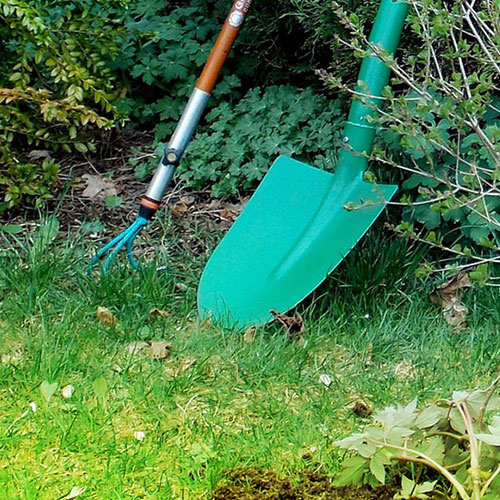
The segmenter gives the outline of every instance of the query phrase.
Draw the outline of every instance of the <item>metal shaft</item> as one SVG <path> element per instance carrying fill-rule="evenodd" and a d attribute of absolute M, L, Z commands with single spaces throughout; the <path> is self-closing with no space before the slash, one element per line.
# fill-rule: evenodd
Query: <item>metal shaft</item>
<path fill-rule="evenodd" d="M 166 149 L 165 154 L 158 167 L 148 189 L 146 196 L 152 200 L 161 201 L 171 181 L 177 166 L 202 116 L 210 97 L 208 93 L 195 88 L 191 96 L 179 122 L 173 135 Z"/>
<path fill-rule="evenodd" d="M 223 27 L 194 90 L 171 139 L 166 148 L 164 156 L 158 167 L 147 191 L 146 196 L 141 203 L 140 215 L 150 219 L 158 207 L 170 183 L 188 144 L 202 116 L 221 70 L 245 19 L 253 0 L 235 0 Z"/>

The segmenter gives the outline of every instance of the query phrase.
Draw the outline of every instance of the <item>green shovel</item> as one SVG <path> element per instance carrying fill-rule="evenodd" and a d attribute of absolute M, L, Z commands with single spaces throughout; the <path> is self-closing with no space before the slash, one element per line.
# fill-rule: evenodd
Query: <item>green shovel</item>
<path fill-rule="evenodd" d="M 200 315 L 222 326 L 240 328 L 265 324 L 274 318 L 270 310 L 283 313 L 294 307 L 317 287 L 337 266 L 368 230 L 397 190 L 397 186 L 372 184 L 364 181 L 364 173 L 367 167 L 366 155 L 372 152 L 375 129 L 368 117 L 374 116 L 374 106 L 379 106 L 382 89 L 388 84 L 390 70 L 376 55 L 363 59 L 356 92 L 370 96 L 362 102 L 358 98 L 353 100 L 343 135 L 345 146 L 340 152 L 338 165 L 334 175 L 286 157 L 277 159 L 239 217 L 211 256 L 202 276 L 199 288 L 198 303 Z M 370 36 L 370 41 L 391 55 L 396 52 L 408 5 L 400 1 L 382 0 Z"/>

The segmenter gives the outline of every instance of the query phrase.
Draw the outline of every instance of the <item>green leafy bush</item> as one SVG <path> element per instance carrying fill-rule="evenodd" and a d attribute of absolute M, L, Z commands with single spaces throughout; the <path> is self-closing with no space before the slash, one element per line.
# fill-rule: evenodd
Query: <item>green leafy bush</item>
<path fill-rule="evenodd" d="M 3 48 L 0 70 L 0 161 L 4 167 L 0 181 L 4 193 L 0 211 L 31 199 L 41 199 L 49 194 L 50 186 L 57 180 L 57 168 L 53 162 L 38 163 L 26 161 L 26 148 L 38 147 L 56 151 L 75 151 L 86 152 L 95 148 L 88 131 L 91 127 L 110 127 L 118 116 L 114 103 L 122 91 L 107 62 L 120 52 L 122 27 L 118 15 L 126 4 L 122 1 L 92 0 L 67 0 L 30 2 L 22 0 L 0 0 L 0 43 Z"/>
<path fill-rule="evenodd" d="M 374 423 L 365 427 L 363 431 L 334 443 L 339 447 L 353 451 L 354 455 L 344 461 L 342 471 L 336 481 L 338 485 L 351 484 L 357 486 L 364 484 L 376 485 L 390 483 L 399 485 L 401 489 L 397 499 L 428 498 L 427 494 L 437 491 L 447 498 L 456 494 L 461 500 L 496 500 L 500 495 L 500 399 L 495 393 L 500 382 L 498 377 L 487 390 L 476 390 L 471 392 L 455 391 L 450 400 L 441 400 L 418 411 L 416 400 L 405 406 L 400 405 L 389 407 L 375 413 L 373 417 Z"/>
<path fill-rule="evenodd" d="M 373 161 L 388 167 L 403 180 L 404 222 L 395 229 L 399 232 L 452 254 L 454 258 L 450 268 L 467 268 L 500 262 L 500 185 L 500 90 L 498 86 L 500 66 L 498 9 L 493 9 L 488 1 L 477 2 L 466 8 L 463 4 L 445 1 L 411 0 L 412 10 L 408 22 L 419 49 L 413 56 L 394 60 L 373 44 L 369 46 L 394 70 L 393 91 L 387 88 L 384 96 L 387 103 L 377 120 L 383 131 L 384 144 L 373 156 Z M 355 36 L 349 43 L 359 57 L 365 55 L 368 42 L 358 21 L 340 9 L 336 10 Z M 433 271 L 431 265 L 421 268 L 422 275 Z"/>
<path fill-rule="evenodd" d="M 291 86 L 271 86 L 264 89 L 256 88 L 251 90 L 234 106 L 228 103 L 222 103 L 207 114 L 208 125 L 194 139 L 180 167 L 180 176 L 192 186 L 199 188 L 210 185 L 215 196 L 227 195 L 252 188 L 261 180 L 277 156 L 284 154 L 331 170 L 335 159 L 330 153 L 340 137 L 343 119 L 343 110 L 339 101 L 328 99 L 308 89 L 303 91 Z"/>

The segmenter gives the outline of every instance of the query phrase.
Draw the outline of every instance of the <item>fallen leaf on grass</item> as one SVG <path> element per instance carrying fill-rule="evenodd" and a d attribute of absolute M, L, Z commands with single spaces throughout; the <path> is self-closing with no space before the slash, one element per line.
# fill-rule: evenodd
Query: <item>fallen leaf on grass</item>
<path fill-rule="evenodd" d="M 67 385 L 61 389 L 61 395 L 64 399 L 68 399 L 71 398 L 75 390 L 73 386 L 71 385 Z"/>
<path fill-rule="evenodd" d="M 451 279 L 437 287 L 430 295 L 430 300 L 434 303 L 443 307 L 444 307 L 455 299 L 459 298 L 462 290 L 472 287 L 469 277 L 466 273 L 459 273 Z"/>
<path fill-rule="evenodd" d="M 294 316 L 287 316 L 278 312 L 274 310 L 269 311 L 281 325 L 291 340 L 296 341 L 301 345 L 305 344 L 304 343 L 303 334 L 305 330 L 304 322 L 301 316 L 297 313 L 294 314 Z"/>
<path fill-rule="evenodd" d="M 459 273 L 451 279 L 437 287 L 430 295 L 430 301 L 441 307 L 443 312 L 443 317 L 446 322 L 457 330 L 465 328 L 468 325 L 466 320 L 468 312 L 466 307 L 460 300 L 463 290 L 471 287 L 471 283 L 469 277 L 466 273 Z"/>
<path fill-rule="evenodd" d="M 47 150 L 31 150 L 28 154 L 28 156 L 31 160 L 35 161 L 40 160 L 49 160 L 51 159 L 51 155 L 49 151 Z"/>
<path fill-rule="evenodd" d="M 145 433 L 141 431 L 138 431 L 134 432 L 134 438 L 139 441 L 143 441 L 145 438 Z"/>
<path fill-rule="evenodd" d="M 108 385 L 106 379 L 103 377 L 99 377 L 93 381 L 92 386 L 93 389 L 96 396 L 101 402 L 104 405 L 108 392 Z"/>
<path fill-rule="evenodd" d="M 149 347 L 149 343 L 142 341 L 136 341 L 138 342 L 133 342 L 127 346 L 127 350 L 128 354 L 133 355 L 135 355 L 147 348 Z"/>
<path fill-rule="evenodd" d="M 96 314 L 97 320 L 106 326 L 111 327 L 113 327 L 116 323 L 116 316 L 108 309 L 104 307 L 98 307 L 97 309 Z"/>
<path fill-rule="evenodd" d="M 5 364 L 9 364 L 16 365 L 22 362 L 24 357 L 23 347 L 20 345 L 16 345 L 11 348 L 8 353 L 2 354 L 0 359 L 1 363 Z"/>
<path fill-rule="evenodd" d="M 195 365 L 197 361 L 193 358 L 187 358 L 182 360 L 181 364 L 176 366 L 168 366 L 165 370 L 165 374 L 175 378 L 179 376 L 181 373 L 185 372 Z"/>
<path fill-rule="evenodd" d="M 168 311 L 157 309 L 159 308 L 154 308 L 149 311 L 149 315 L 152 316 L 159 316 L 165 318 L 170 316 L 170 313 L 166 312 Z"/>
<path fill-rule="evenodd" d="M 366 346 L 365 354 L 364 352 L 364 358 L 365 366 L 369 367 L 372 363 L 373 351 L 373 345 L 374 344 L 370 343 Z"/>
<path fill-rule="evenodd" d="M 187 212 L 190 211 L 195 201 L 194 196 L 182 196 L 171 208 L 171 212 L 174 217 L 178 217 Z"/>
<path fill-rule="evenodd" d="M 467 317 L 468 311 L 464 304 L 460 302 L 456 297 L 446 305 L 443 309 L 443 316 L 446 322 L 457 330 L 465 328 L 467 325 Z"/>
<path fill-rule="evenodd" d="M 105 198 L 111 196 L 116 196 L 118 192 L 115 185 L 113 181 L 105 178 L 99 175 L 85 174 L 81 178 L 86 180 L 87 184 L 85 189 L 82 193 L 82 197 L 93 199 L 99 196 Z"/>
<path fill-rule="evenodd" d="M 86 488 L 82 487 L 73 487 L 69 494 L 65 497 L 67 500 L 73 499 L 79 496 L 85 492 L 86 490 Z"/>
<path fill-rule="evenodd" d="M 44 381 L 40 386 L 40 391 L 43 397 L 47 403 L 48 403 L 55 392 L 57 390 L 58 384 L 59 383 L 55 382 L 51 384 L 47 381 Z"/>
<path fill-rule="evenodd" d="M 408 361 L 402 361 L 396 365 L 395 370 L 394 368 L 394 373 L 397 378 L 401 380 L 412 379 L 415 377 L 415 371 L 414 367 L 412 363 Z"/>
<path fill-rule="evenodd" d="M 170 358 L 170 352 L 172 348 L 172 343 L 167 342 L 163 341 L 152 341 L 149 347 L 149 355 L 152 360 L 164 360 Z"/>
<path fill-rule="evenodd" d="M 180 369 L 180 373 L 184 372 L 188 370 L 197 363 L 196 359 L 192 358 L 186 358 L 181 365 Z"/>
<path fill-rule="evenodd" d="M 307 461 L 308 461 L 312 460 L 315 453 L 318 447 L 312 446 L 308 448 L 301 453 L 301 459 Z"/>
<path fill-rule="evenodd" d="M 357 399 L 349 405 L 348 406 L 349 409 L 357 415 L 362 418 L 366 418 L 372 415 L 373 411 L 373 410 L 368 403 L 361 399 Z"/>
<path fill-rule="evenodd" d="M 254 327 L 252 326 L 247 329 L 243 337 L 244 343 L 248 345 L 248 344 L 252 343 L 255 339 L 256 333 L 256 327 Z"/>
<path fill-rule="evenodd" d="M 324 386 L 328 388 L 332 384 L 332 380 L 330 376 L 326 374 L 322 374 L 319 378 L 319 382 L 323 384 Z"/>
<path fill-rule="evenodd" d="M 188 288 L 187 285 L 186 285 L 182 283 L 176 283 L 175 286 L 175 290 L 180 292 L 184 292 L 187 291 Z"/>

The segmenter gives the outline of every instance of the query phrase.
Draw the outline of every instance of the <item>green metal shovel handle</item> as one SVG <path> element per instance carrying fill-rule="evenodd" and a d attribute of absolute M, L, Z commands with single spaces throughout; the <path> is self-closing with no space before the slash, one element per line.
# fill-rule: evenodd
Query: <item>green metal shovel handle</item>
<path fill-rule="evenodd" d="M 370 154 L 372 150 L 376 128 L 367 118 L 375 114 L 374 106 L 380 107 L 381 101 L 380 97 L 384 88 L 388 83 L 391 70 L 379 57 L 374 55 L 364 58 L 361 66 L 356 93 L 371 96 L 361 101 L 357 96 L 353 100 L 350 110 L 348 120 L 344 129 L 343 140 L 349 147 L 343 148 L 339 156 L 339 163 L 337 171 L 339 175 L 345 174 L 351 177 L 362 175 L 367 166 L 367 158 L 359 154 Z M 382 0 L 379 7 L 369 39 L 371 43 L 375 44 L 382 50 L 393 56 L 397 49 L 408 8 L 408 4 L 400 1 Z"/>

